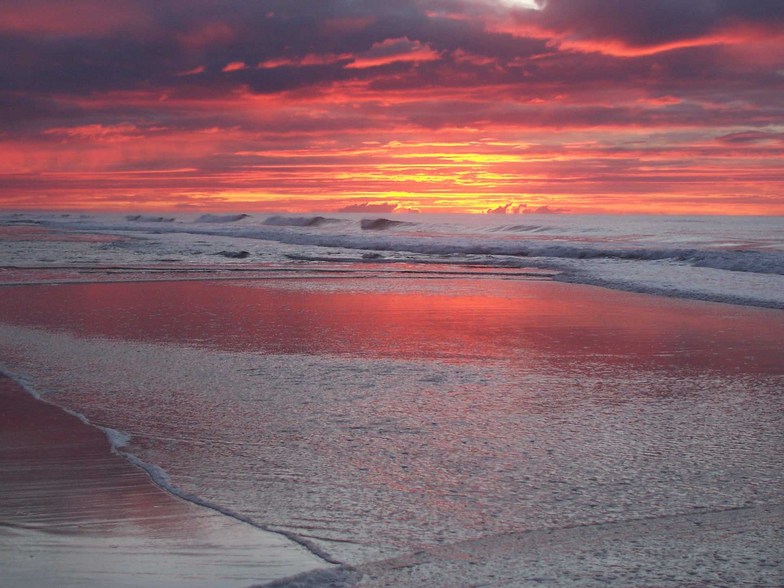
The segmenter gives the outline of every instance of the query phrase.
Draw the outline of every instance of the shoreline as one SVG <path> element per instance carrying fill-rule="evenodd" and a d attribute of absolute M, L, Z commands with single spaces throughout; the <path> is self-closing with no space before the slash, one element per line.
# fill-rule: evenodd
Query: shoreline
<path fill-rule="evenodd" d="M 597 248 L 578 237 L 572 244 L 579 252 L 563 244 L 561 253 L 541 249 L 547 241 L 523 239 L 521 249 L 508 249 L 503 239 L 492 246 L 473 245 L 486 259 L 477 262 L 469 253 L 474 249 L 443 242 L 443 250 L 426 240 L 412 244 L 404 239 L 394 244 L 366 242 L 368 231 L 362 231 L 347 241 L 326 233 L 311 234 L 294 224 L 274 227 L 285 231 L 268 233 L 269 225 L 252 223 L 236 234 L 227 226 L 214 231 L 190 231 L 187 225 L 172 225 L 167 232 L 140 225 L 121 227 L 110 224 L 60 225 L 54 220 L 35 222 L 31 236 L 7 220 L 0 229 L 0 287 L 25 283 L 65 283 L 157 281 L 156 273 L 180 274 L 177 280 L 234 279 L 239 273 L 249 280 L 273 275 L 311 278 L 318 275 L 334 277 L 346 271 L 337 267 L 358 266 L 359 272 L 407 273 L 406 266 L 417 267 L 420 274 L 454 273 L 455 268 L 471 266 L 477 277 L 497 272 L 499 277 L 518 272 L 527 279 L 543 279 L 674 299 L 713 302 L 753 308 L 784 310 L 784 278 L 776 249 L 764 244 L 757 251 L 747 245 L 736 250 L 709 241 L 699 241 L 687 246 L 678 241 L 661 243 L 653 247 L 645 241 L 623 247 L 611 238 L 604 248 Z M 148 242 L 151 231 L 157 241 L 153 250 L 124 252 L 122 248 L 113 249 L 114 240 Z M 47 251 L 55 241 L 74 256 L 72 263 L 54 265 Z M 341 249 L 319 255 L 288 251 L 288 247 L 297 245 Z M 473 239 L 480 234 L 491 237 L 499 230 L 491 228 L 489 233 L 466 233 Z M 259 250 L 263 242 L 272 247 L 272 252 Z M 562 238 L 567 241 L 575 236 L 567 231 Z M 300 263 L 319 264 L 305 270 Z M 255 227 L 263 234 L 245 234 Z M 14 249 L 12 245 L 26 242 L 25 247 Z M 743 233 L 733 240 L 748 240 Z M 432 271 L 440 266 L 448 272 Z"/>
<path fill-rule="evenodd" d="M 6 586 L 50 585 L 71 586 L 138 586 L 141 579 L 154 586 L 246 586 L 270 581 L 330 566 L 305 549 L 283 537 L 172 496 L 153 482 L 145 471 L 113 452 L 103 432 L 62 408 L 35 397 L 7 375 L 0 373 L 0 469 L 5 473 L 0 481 L 0 560 Z"/>

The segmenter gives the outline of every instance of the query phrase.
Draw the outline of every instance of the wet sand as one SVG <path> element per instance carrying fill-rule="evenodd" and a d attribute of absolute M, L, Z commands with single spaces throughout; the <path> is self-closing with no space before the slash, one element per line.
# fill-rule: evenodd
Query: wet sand
<path fill-rule="evenodd" d="M 0 555 L 1 585 L 8 588 L 34 586 L 136 586 L 176 587 L 246 586 L 298 573 L 328 564 L 286 539 L 170 496 L 152 483 L 145 473 L 111 452 L 104 433 L 56 407 L 35 399 L 10 379 L 0 375 Z"/>
<path fill-rule="evenodd" d="M 671 586 L 686 587 L 752 586 L 773 588 L 784 585 L 784 504 L 755 506 L 689 515 L 676 515 L 611 523 L 505 534 L 422 550 L 399 558 L 362 565 L 356 572 L 363 574 L 354 586 L 361 588 L 404 586 L 452 587 L 459 586 L 533 587 L 548 586 L 590 587 L 598 586 L 651 587 Z"/>
<path fill-rule="evenodd" d="M 249 586 L 305 572 L 300 584 L 287 581 L 280 585 L 439 586 L 784 586 L 784 501 L 745 502 L 743 507 L 500 534 L 490 531 L 482 538 L 428 546 L 400 556 L 359 562 L 355 570 L 336 570 L 288 541 L 168 495 L 150 482 L 146 474 L 110 451 L 103 433 L 49 404 L 35 400 L 5 377 L 0 379 L 0 565 L 9 586 L 45 585 L 76 586 Z M 115 284 L 18 287 L 13 296 L 0 299 L 0 314 L 6 322 L 111 341 L 136 340 L 163 344 L 195 341 L 222 349 L 299 353 L 326 346 L 331 353 L 345 352 L 341 342 L 366 354 L 407 358 L 433 347 L 433 341 L 454 341 L 444 350 L 449 358 L 501 358 L 523 336 L 526 347 L 564 362 L 599 356 L 603 365 L 628 367 L 630 359 L 677 375 L 710 368 L 719 378 L 746 373 L 752 386 L 755 379 L 782 373 L 781 350 L 777 343 L 783 316 L 772 311 L 664 299 L 547 282 L 532 284 L 525 308 L 510 319 L 508 298 L 482 299 L 482 320 L 476 320 L 475 298 L 453 297 L 445 324 L 434 321 L 430 296 L 340 293 L 258 289 L 254 283 L 226 285 L 193 282 L 123 287 Z M 292 308 L 319 312 L 300 324 Z M 606 402 L 618 404 L 626 399 L 605 390 Z M 489 315 L 496 329 L 484 332 Z M 758 472 L 761 483 L 773 473 Z M 385 328 L 362 329 L 367 323 Z M 264 329 L 281 323 L 286 329 Z"/>

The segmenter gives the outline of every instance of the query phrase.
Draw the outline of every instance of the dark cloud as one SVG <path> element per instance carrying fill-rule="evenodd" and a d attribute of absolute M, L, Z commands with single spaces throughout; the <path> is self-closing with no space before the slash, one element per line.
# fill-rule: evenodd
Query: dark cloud
<path fill-rule="evenodd" d="M 694 49 L 669 57 L 626 59 L 556 50 L 545 38 L 496 32 L 484 22 L 480 8 L 484 7 L 485 17 L 501 18 L 489 3 L 396 0 L 355 2 L 346 0 L 224 1 L 125 0 L 103 35 L 94 27 L 74 28 L 73 34 L 43 34 L 41 25 L 0 30 L 0 86 L 5 95 L 27 93 L 44 97 L 60 94 L 83 95 L 121 91 L 158 91 L 181 97 L 226 94 L 245 90 L 265 94 L 320 87 L 360 80 L 379 90 L 432 87 L 514 86 L 521 97 L 572 89 L 582 84 L 615 83 L 657 83 L 664 87 L 681 81 L 738 79 L 740 75 L 719 52 Z M 784 19 L 784 2 L 737 2 L 712 0 L 644 2 L 635 0 L 549 0 L 541 11 L 519 10 L 513 13 L 525 25 L 545 27 L 582 38 L 613 39 L 637 45 L 653 45 L 702 35 L 723 26 L 747 24 L 766 26 Z M 429 61 L 411 59 L 379 63 L 377 67 L 357 68 L 358 61 L 403 50 L 406 45 L 431 52 Z M 58 3 L 35 0 L 41 19 Z M 435 8 L 461 11 L 472 18 L 445 18 Z M 758 83 L 765 72 L 744 72 L 746 85 Z M 83 12 L 93 5 L 90 0 L 78 0 Z M 278 63 L 273 67 L 257 67 L 266 63 Z"/>
<path fill-rule="evenodd" d="M 506 204 L 497 206 L 498 207 L 491 208 L 486 211 L 487 214 L 507 214 L 512 206 L 511 202 Z"/>
<path fill-rule="evenodd" d="M 768 143 L 773 142 L 784 143 L 784 133 L 778 132 L 777 133 L 760 131 L 745 131 L 724 135 L 717 138 L 720 142 L 731 144 L 741 144 L 743 145 L 759 143 Z"/>
<path fill-rule="evenodd" d="M 85 170 L 128 174 L 121 179 L 126 190 L 142 190 L 150 181 L 142 172 L 153 170 L 182 190 L 245 189 L 251 185 L 272 194 L 320 195 L 339 184 L 354 189 L 339 204 L 359 201 L 354 211 L 390 212 L 387 194 L 407 194 L 429 189 L 447 197 L 465 190 L 487 194 L 491 203 L 517 202 L 518 194 L 612 190 L 633 192 L 707 182 L 705 174 L 679 172 L 695 157 L 710 164 L 720 158 L 753 156 L 754 175 L 778 183 L 782 140 L 779 126 L 784 118 L 784 0 L 550 0 L 534 11 L 500 0 L 144 0 L 8 0 L 0 5 L 0 138 L 14 189 L 32 191 L 39 182 L 69 182 L 74 191 L 97 185 L 97 178 L 35 176 L 41 170 L 54 173 Z M 485 139 L 507 144 L 548 143 L 541 162 L 529 165 L 515 147 L 471 161 L 471 143 Z M 530 212 L 538 202 L 500 206 L 498 211 Z M 453 157 L 459 145 L 468 145 L 465 161 Z M 385 148 L 394 142 L 435 146 Z M 746 182 L 748 168 L 731 177 Z M 744 183 L 737 193 L 754 192 Z M 646 147 L 626 145 L 632 139 Z"/>
<path fill-rule="evenodd" d="M 85 114 L 85 110 L 74 105 L 64 104 L 53 98 L 42 96 L 31 96 L 18 93 L 4 93 L 0 90 L 0 127 L 9 135 L 15 135 L 19 132 L 29 131 L 39 125 L 45 128 L 53 123 L 71 121 Z"/>
<path fill-rule="evenodd" d="M 777 0 L 540 0 L 541 10 L 537 17 L 541 24 L 551 30 L 569 34 L 577 38 L 588 39 L 619 40 L 634 46 L 652 46 L 696 39 L 741 25 L 745 25 L 774 31 L 784 25 L 784 2 Z"/>

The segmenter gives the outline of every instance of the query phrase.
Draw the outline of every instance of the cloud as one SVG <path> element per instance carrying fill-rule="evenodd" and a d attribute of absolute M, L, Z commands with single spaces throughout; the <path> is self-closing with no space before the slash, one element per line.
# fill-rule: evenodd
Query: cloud
<path fill-rule="evenodd" d="M 66 2 L 58 2 L 50 0 L 5 0 L 0 6 L 0 32 L 10 33 L 16 35 L 34 34 L 46 37 L 98 37 L 124 30 L 140 31 L 144 29 L 147 18 L 143 2 L 120 1 L 109 3 L 98 0 L 70 0 Z"/>
<path fill-rule="evenodd" d="M 488 209 L 486 212 L 488 214 L 507 214 L 512 206 L 511 202 L 507 204 Z"/>
<path fill-rule="evenodd" d="M 343 62 L 347 64 L 351 62 L 354 58 L 349 54 L 345 53 L 340 55 L 327 53 L 323 54 L 310 53 L 300 57 L 283 57 L 272 59 L 268 59 L 259 63 L 258 67 L 264 69 L 268 69 L 280 67 L 301 67 L 339 64 Z"/>
<path fill-rule="evenodd" d="M 559 207 L 554 207 L 547 205 L 544 205 L 536 207 L 526 207 L 519 212 L 525 214 L 553 214 L 564 213 L 568 212 L 568 209 Z"/>
<path fill-rule="evenodd" d="M 641 0 L 538 0 L 542 10 L 520 16 L 521 21 L 529 18 L 536 25 L 576 47 L 583 46 L 612 53 L 642 54 L 649 51 L 668 50 L 680 47 L 728 42 L 768 35 L 781 37 L 784 23 L 784 4 L 778 0 L 756 0 L 752 2 L 744 0 L 660 0 L 653 2 Z"/>
<path fill-rule="evenodd" d="M 515 204 L 511 203 L 507 203 L 493 208 L 487 209 L 486 214 L 555 214 L 568 212 L 568 209 L 560 207 L 556 207 L 548 205 L 530 206 L 525 203 L 521 203 Z"/>
<path fill-rule="evenodd" d="M 244 70 L 248 67 L 244 62 L 240 61 L 235 61 L 225 65 L 221 70 L 221 71 L 225 73 Z"/>
<path fill-rule="evenodd" d="M 54 136 L 62 140 L 79 140 L 100 143 L 109 143 L 129 141 L 135 139 L 139 139 L 154 131 L 153 129 L 141 129 L 134 125 L 127 123 L 121 123 L 114 125 L 103 125 L 97 124 L 81 126 L 63 127 L 52 128 L 45 131 L 44 135 Z"/>
<path fill-rule="evenodd" d="M 345 66 L 349 69 L 359 69 L 373 67 L 378 67 L 394 63 L 407 62 L 417 63 L 427 61 L 435 61 L 440 59 L 440 55 L 428 45 L 404 37 L 396 39 L 386 39 L 380 42 L 374 43 L 371 49 L 358 56 Z"/>
<path fill-rule="evenodd" d="M 784 143 L 784 132 L 749 131 L 732 133 L 717 137 L 720 142 L 731 144 L 737 144 L 772 143 Z"/>
<path fill-rule="evenodd" d="M 778 0 L 550 0 L 539 4 L 494 0 L 319 0 L 189 0 L 118 0 L 114 2 L 40 0 L 7 0 L 0 9 L 0 169 L 5 202 L 48 194 L 153 198 L 156 203 L 172 202 L 173 195 L 198 194 L 198 204 L 257 198 L 288 209 L 306 205 L 321 208 L 382 206 L 378 213 L 408 209 L 529 212 L 546 202 L 568 202 L 569 210 L 666 207 L 667 202 L 753 203 L 748 194 L 781 195 L 784 105 L 784 3 Z M 541 194 L 543 199 L 517 204 L 521 194 Z M 754 208 L 772 200 L 754 199 Z"/>
<path fill-rule="evenodd" d="M 390 213 L 398 211 L 399 207 L 398 204 L 390 202 L 360 202 L 341 207 L 336 212 L 361 212 L 384 213 Z M 411 209 L 406 209 L 405 212 L 411 212 Z"/>

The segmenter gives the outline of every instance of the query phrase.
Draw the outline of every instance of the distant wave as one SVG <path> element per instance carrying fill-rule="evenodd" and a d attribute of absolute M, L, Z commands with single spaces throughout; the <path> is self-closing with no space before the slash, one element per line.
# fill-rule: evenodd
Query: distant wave
<path fill-rule="evenodd" d="M 633 261 L 673 261 L 698 267 L 737 272 L 746 272 L 784 275 L 784 255 L 776 252 L 748 251 L 710 251 L 691 249 L 638 249 L 622 250 L 560 246 L 539 248 L 530 248 L 526 255 L 542 257 L 557 257 L 571 259 L 615 259 Z"/>
<path fill-rule="evenodd" d="M 418 226 L 422 224 L 381 218 L 362 219 L 359 226 L 337 219 L 320 216 L 272 216 L 259 223 L 222 225 L 218 223 L 206 223 L 201 225 L 172 223 L 165 217 L 145 217 L 141 215 L 126 216 L 126 223 L 114 223 L 95 220 L 66 221 L 53 218 L 45 222 L 45 226 L 105 231 L 134 229 L 133 225 L 144 221 L 166 223 L 166 231 L 265 240 L 301 246 L 334 247 L 366 251 L 411 253 L 423 255 L 469 256 L 473 264 L 478 262 L 475 256 L 503 256 L 509 258 L 525 258 L 525 263 L 532 263 L 557 265 L 559 259 L 576 260 L 607 260 L 667 262 L 726 271 L 784 275 L 784 252 L 773 250 L 716 249 L 669 247 L 663 244 L 619 246 L 598 240 L 587 243 L 577 240 L 570 243 L 567 237 L 544 241 L 535 238 L 505 239 L 492 238 L 488 233 L 427 233 L 427 226 L 422 226 L 422 234 L 412 235 L 387 230 L 401 225 Z M 313 231 L 279 230 L 288 227 L 314 227 L 340 225 L 341 231 Z M 505 225 L 523 233 L 538 231 L 537 224 Z"/>
<path fill-rule="evenodd" d="M 337 219 L 329 218 L 321 216 L 300 217 L 278 216 L 271 216 L 263 221 L 263 224 L 269 226 L 284 226 L 307 227 L 319 226 L 330 223 L 341 222 Z"/>
<path fill-rule="evenodd" d="M 126 215 L 125 220 L 132 222 L 174 222 L 176 218 L 172 217 L 152 216 L 137 214 L 139 215 Z"/>
<path fill-rule="evenodd" d="M 231 259 L 244 259 L 250 256 L 250 252 L 244 250 L 238 251 L 231 251 L 226 250 L 218 252 L 214 255 L 222 256 Z"/>
<path fill-rule="evenodd" d="M 540 232 L 545 231 L 549 229 L 540 225 L 530 225 L 517 224 L 513 225 L 506 225 L 495 227 L 489 229 L 490 232 Z"/>
<path fill-rule="evenodd" d="M 23 216 L 50 228 L 105 232 L 178 233 L 219 237 L 215 249 L 204 250 L 204 242 L 193 246 L 194 252 L 237 260 L 257 255 L 264 261 L 360 261 L 422 263 L 460 263 L 486 267 L 527 267 L 559 271 L 558 280 L 585 283 L 604 287 L 656 294 L 784 309 L 784 249 L 779 221 L 766 219 L 732 219 L 712 222 L 694 234 L 678 226 L 679 219 L 619 219 L 627 228 L 587 219 L 559 217 L 557 225 L 549 226 L 544 222 L 481 223 L 482 219 L 460 217 L 412 222 L 404 218 L 329 219 L 322 216 L 262 216 L 240 222 L 168 222 L 168 218 L 139 215 L 80 218 L 30 213 Z M 172 241 L 156 238 L 150 249 L 161 248 L 160 258 L 179 257 L 183 250 Z M 232 242 L 225 239 L 251 239 L 286 244 L 282 247 L 266 246 L 258 254 L 242 241 Z M 0 215 L 0 223 L 11 224 L 21 218 Z M 398 229 L 403 225 L 416 228 L 416 232 Z"/>
<path fill-rule="evenodd" d="M 384 230 L 396 226 L 414 224 L 401 221 L 397 221 L 384 218 L 378 218 L 374 219 L 361 219 L 360 225 L 363 230 Z"/>
<path fill-rule="evenodd" d="M 607 260 L 668 262 L 727 271 L 784 275 L 784 254 L 777 252 L 749 251 L 709 251 L 696 249 L 632 248 L 627 249 L 568 245 L 544 245 L 534 242 L 484 242 L 472 239 L 426 238 L 422 239 L 408 236 L 373 238 L 368 235 L 335 235 L 303 236 L 287 235 L 273 236 L 247 233 L 246 237 L 271 239 L 286 243 L 378 251 L 414 253 L 427 255 L 492 256 L 502 256 L 525 259 L 530 264 L 535 258 L 541 263 L 551 259 L 554 264 L 558 259 L 575 260 Z"/>
<path fill-rule="evenodd" d="M 251 217 L 247 214 L 232 214 L 226 215 L 204 214 L 196 219 L 194 222 L 199 223 L 221 223 L 236 222 Z"/>

